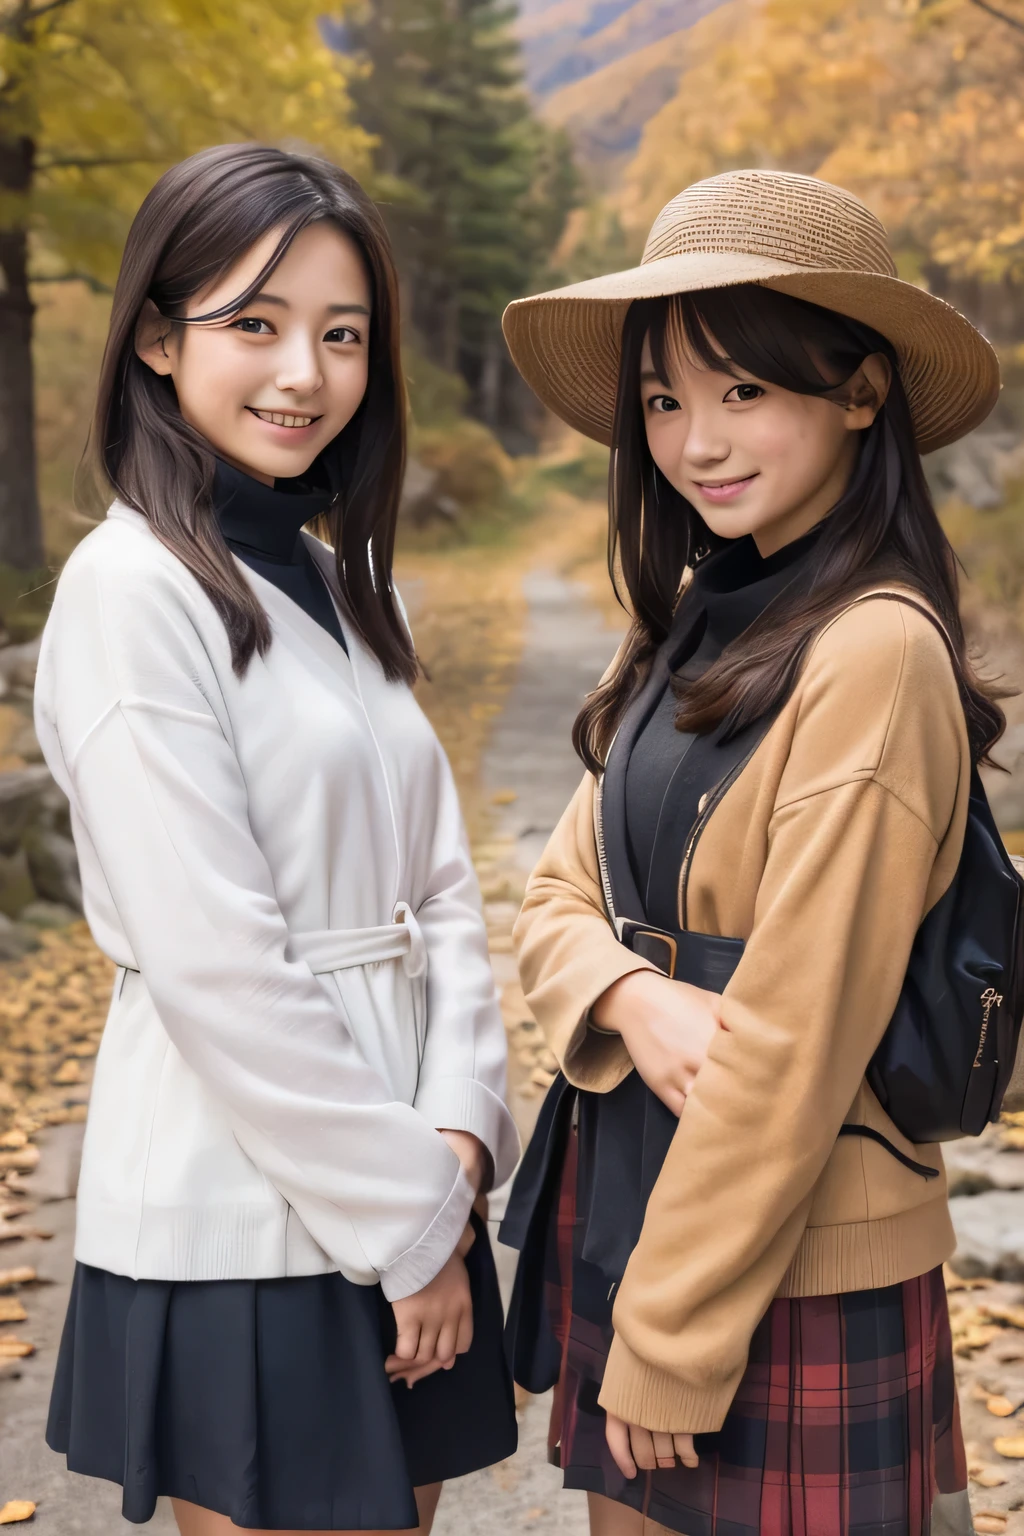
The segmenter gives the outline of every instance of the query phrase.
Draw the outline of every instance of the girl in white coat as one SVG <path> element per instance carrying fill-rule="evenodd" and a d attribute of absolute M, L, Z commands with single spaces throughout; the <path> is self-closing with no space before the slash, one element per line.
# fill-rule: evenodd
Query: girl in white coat
<path fill-rule="evenodd" d="M 249 144 L 205 151 L 165 174 L 144 202 L 126 242 L 94 424 L 97 457 L 118 499 L 65 565 L 44 636 L 37 689 L 37 729 L 50 768 L 68 796 L 92 933 L 119 969 L 95 1076 L 79 1190 L 75 1281 L 54 1384 L 47 1439 L 73 1470 L 121 1482 L 125 1518 L 146 1522 L 159 1495 L 171 1496 L 182 1536 L 231 1531 L 429 1530 L 441 1481 L 508 1456 L 516 1439 L 493 1262 L 473 1202 L 490 1181 L 507 1178 L 519 1148 L 503 1099 L 505 1057 L 478 896 L 449 766 L 410 689 L 418 662 L 390 578 L 405 452 L 395 272 L 380 216 L 350 176 L 318 160 Z"/>

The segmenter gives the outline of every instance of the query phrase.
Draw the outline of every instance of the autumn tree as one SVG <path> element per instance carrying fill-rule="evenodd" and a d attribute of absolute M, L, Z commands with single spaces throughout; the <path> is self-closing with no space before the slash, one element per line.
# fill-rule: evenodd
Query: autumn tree
<path fill-rule="evenodd" d="M 362 67 L 350 85 L 356 120 L 375 137 L 374 163 L 403 278 L 403 307 L 415 341 L 436 364 L 465 378 L 475 413 L 494 426 L 502 416 L 502 371 L 509 372 L 499 321 L 505 304 L 534 287 L 576 196 L 577 180 L 566 138 L 538 121 L 522 84 L 519 48 L 510 27 L 516 8 L 502 0 L 371 0 L 327 33 L 334 45 Z"/>
<path fill-rule="evenodd" d="M 31 283 L 78 277 L 102 286 L 112 283 L 128 224 L 143 195 L 163 168 L 201 147 L 218 142 L 258 139 L 315 146 L 360 174 L 368 165 L 367 136 L 349 121 L 346 62 L 326 47 L 319 30 L 320 0 L 80 0 L 0 0 L 0 563 L 28 570 L 43 563 L 34 453 Z"/>
<path fill-rule="evenodd" d="M 621 205 L 626 227 L 645 231 L 660 207 L 689 182 L 740 165 L 759 165 L 820 175 L 857 191 L 884 219 L 910 270 L 924 271 L 935 288 L 972 279 L 987 283 L 1024 281 L 1024 101 L 1020 88 L 1024 51 L 1024 6 L 1017 0 L 814 0 L 733 0 L 694 28 L 691 61 L 675 96 L 649 123 L 623 187 Z"/>

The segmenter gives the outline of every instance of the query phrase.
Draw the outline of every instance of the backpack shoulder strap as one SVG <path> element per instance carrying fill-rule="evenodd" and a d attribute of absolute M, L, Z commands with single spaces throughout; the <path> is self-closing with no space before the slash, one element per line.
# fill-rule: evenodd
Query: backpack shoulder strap
<path fill-rule="evenodd" d="M 938 616 L 929 606 L 906 590 L 901 588 L 877 588 L 859 594 L 826 624 L 820 632 L 818 638 L 823 634 L 846 613 L 859 604 L 870 600 L 879 599 L 899 602 L 913 608 L 929 621 L 942 637 L 954 666 L 954 671 L 958 673 L 959 667 L 959 659 L 949 632 Z"/>

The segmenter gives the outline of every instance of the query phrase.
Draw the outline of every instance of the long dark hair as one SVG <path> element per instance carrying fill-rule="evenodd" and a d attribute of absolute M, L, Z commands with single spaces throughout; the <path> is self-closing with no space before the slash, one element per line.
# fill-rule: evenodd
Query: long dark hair
<path fill-rule="evenodd" d="M 679 337 L 700 364 L 729 375 L 735 367 L 788 391 L 842 400 L 844 386 L 868 354 L 884 353 L 893 370 L 886 403 L 864 433 L 849 485 L 823 522 L 811 562 L 789 588 L 695 681 L 678 689 L 677 728 L 702 734 L 722 725 L 724 740 L 776 708 L 790 695 L 814 635 L 861 591 L 895 581 L 916 591 L 932 606 L 952 640 L 972 754 L 983 761 L 1006 725 L 995 691 L 978 679 L 968 659 L 959 611 L 957 561 L 934 510 L 914 438 L 913 424 L 894 348 L 870 327 L 763 286 L 743 285 L 633 303 L 625 317 L 609 479 L 609 568 L 615 583 L 617 566 L 634 617 L 617 668 L 587 699 L 572 731 L 575 748 L 591 772 L 600 771 L 620 717 L 646 676 L 654 653 L 667 634 L 688 569 L 726 542 L 713 534 L 692 504 L 659 473 L 647 444 L 639 380 L 643 342 L 649 335 L 655 370 L 665 379 L 668 339 Z"/>
<path fill-rule="evenodd" d="M 243 675 L 255 651 L 264 654 L 272 640 L 268 618 L 221 536 L 210 502 L 216 461 L 208 442 L 181 417 L 172 380 L 156 375 L 135 353 L 135 332 L 147 298 L 170 320 L 183 319 L 188 301 L 224 273 L 271 230 L 281 229 L 281 238 L 264 268 L 235 301 L 203 319 L 225 318 L 241 309 L 259 292 L 301 229 L 328 220 L 355 242 L 366 265 L 372 291 L 368 384 L 359 410 L 321 456 L 336 497 L 325 518 L 336 554 L 338 577 L 351 620 L 390 678 L 411 682 L 419 671 L 412 644 L 396 607 L 390 576 L 405 459 L 406 402 L 400 355 L 397 277 L 383 220 L 353 177 L 323 160 L 251 143 L 202 150 L 165 173 L 146 196 L 129 232 L 114 295 L 110 330 L 103 359 L 91 442 L 96 466 L 122 500 L 147 517 L 157 537 L 189 568 L 208 595 L 226 626 L 235 672 Z"/>

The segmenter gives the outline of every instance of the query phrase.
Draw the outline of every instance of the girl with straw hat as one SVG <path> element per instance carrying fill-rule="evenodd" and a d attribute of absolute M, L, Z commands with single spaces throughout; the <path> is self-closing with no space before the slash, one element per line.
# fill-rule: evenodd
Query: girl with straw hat
<path fill-rule="evenodd" d="M 963 845 L 971 771 L 999 738 L 1004 716 L 966 658 L 954 557 L 930 501 L 919 454 L 957 439 L 986 417 L 1000 388 L 993 349 L 955 309 L 897 277 L 882 225 L 849 193 L 811 177 L 743 170 L 690 186 L 659 214 L 638 268 L 513 303 L 503 322 L 514 361 L 543 401 L 573 427 L 611 446 L 610 549 L 634 618 L 616 661 L 580 711 L 573 738 L 588 770 L 530 880 L 516 937 L 525 994 L 562 1066 L 512 1196 L 504 1235 L 522 1250 L 510 1323 L 516 1378 L 533 1391 L 557 1382 L 551 1444 L 568 1486 L 588 1491 L 594 1536 L 665 1530 L 703 1536 L 935 1536 L 972 1530 L 941 1265 L 955 1248 L 939 1147 L 910 1142 L 887 1115 L 865 1075 L 899 998 L 918 925 L 954 879 Z"/>

